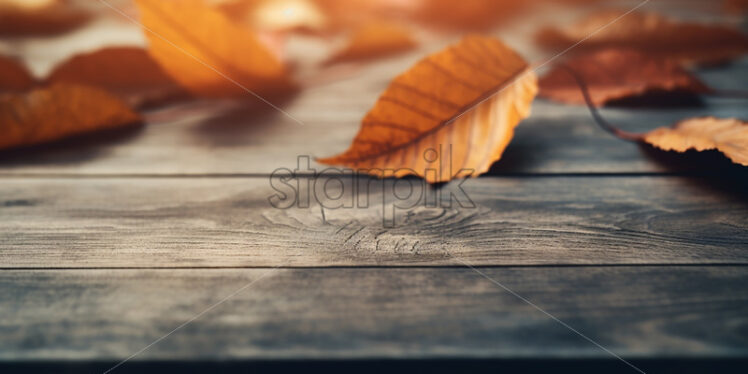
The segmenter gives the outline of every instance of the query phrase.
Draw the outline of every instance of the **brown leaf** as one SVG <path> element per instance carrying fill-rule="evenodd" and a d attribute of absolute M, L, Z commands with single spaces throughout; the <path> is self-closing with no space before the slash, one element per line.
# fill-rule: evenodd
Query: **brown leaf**
<path fill-rule="evenodd" d="M 214 97 L 247 95 L 245 88 L 261 95 L 275 94 L 288 91 L 292 86 L 285 67 L 277 57 L 249 31 L 233 23 L 219 11 L 204 4 L 202 0 L 136 0 L 141 12 L 141 18 L 150 42 L 149 51 L 156 61 L 178 82 L 195 95 Z"/>
<path fill-rule="evenodd" d="M 64 0 L 38 0 L 34 1 L 22 0 L 0 0 L 0 36 L 17 36 L 50 35 L 72 30 L 89 20 L 90 14 L 84 10 L 74 7 Z"/>
<path fill-rule="evenodd" d="M 631 13 L 617 20 L 626 11 L 605 11 L 594 14 L 570 26 L 561 29 L 551 28 L 542 30 L 536 37 L 538 43 L 548 48 L 560 51 L 584 39 L 589 38 L 569 52 L 577 53 L 602 48 L 633 48 L 645 51 L 648 55 L 671 58 L 679 61 L 703 64 L 715 64 L 725 62 L 740 56 L 748 51 L 748 36 L 735 29 L 722 26 L 682 22 L 671 20 L 655 13 Z"/>
<path fill-rule="evenodd" d="M 24 94 L 10 94 L 0 95 L 0 149 L 32 145 L 56 140 L 96 130 L 113 128 L 137 123 L 141 121 L 140 117 L 118 98 L 96 88 L 74 85 L 58 84 L 47 88 L 34 90 Z"/>
<path fill-rule="evenodd" d="M 313 0 L 324 12 L 327 16 L 328 20 L 328 26 L 333 29 L 345 29 L 354 28 L 358 25 L 385 19 L 390 20 L 394 18 L 404 18 L 404 15 L 409 15 L 411 11 L 419 6 L 418 1 L 406 0 Z"/>
<path fill-rule="evenodd" d="M 147 107 L 185 96 L 185 92 L 161 68 L 148 54 L 144 49 L 136 47 L 110 47 L 94 52 L 77 55 L 57 66 L 50 74 L 46 81 L 53 83 L 77 83 L 101 88 L 118 95 L 134 107 Z"/>
<path fill-rule="evenodd" d="M 734 162 L 744 166 L 748 166 L 748 122 L 736 119 L 723 119 L 712 117 L 701 117 L 688 119 L 677 123 L 672 128 L 659 128 L 642 135 L 642 141 L 664 150 L 671 151 L 684 152 L 691 149 L 701 151 L 717 149 Z"/>
<path fill-rule="evenodd" d="M 500 22 L 513 16 L 526 7 L 526 2 L 514 0 L 465 0 L 457 2 L 453 0 L 420 0 L 421 7 L 415 12 L 416 19 L 428 24 L 447 29 L 476 30 L 486 30 L 495 26 Z"/>
<path fill-rule="evenodd" d="M 748 0 L 724 0 L 724 8 L 727 12 L 736 14 L 740 14 L 744 15 L 748 10 Z"/>
<path fill-rule="evenodd" d="M 650 56 L 638 51 L 629 49 L 605 49 L 581 55 L 555 67 L 540 79 L 540 96 L 565 103 L 585 105 L 585 99 L 576 80 L 567 69 L 571 69 L 583 80 L 588 89 L 591 100 L 595 106 L 602 106 L 612 101 L 655 93 L 691 93 L 695 94 L 710 92 L 710 88 L 674 61 Z"/>
<path fill-rule="evenodd" d="M 411 35 L 409 30 L 401 26 L 393 24 L 381 22 L 367 24 L 357 29 L 350 38 L 344 48 L 333 55 L 326 63 L 332 63 L 370 59 L 388 56 L 404 52 L 413 49 L 417 44 Z"/>
<path fill-rule="evenodd" d="M 529 115 L 531 103 L 537 91 L 536 77 L 522 57 L 498 40 L 481 36 L 468 36 L 460 42 L 422 60 L 407 71 L 394 79 L 362 122 L 360 130 L 349 149 L 338 156 L 319 160 L 323 163 L 341 165 L 358 169 L 373 175 L 399 177 L 411 174 L 421 176 L 431 183 L 448 181 L 457 177 L 475 176 L 488 170 L 492 163 L 499 159 L 513 136 L 514 128 L 521 120 Z"/>
<path fill-rule="evenodd" d="M 24 65 L 21 64 L 12 59 L 6 57 L 0 56 L 0 93 L 7 92 L 18 92 L 28 90 L 34 85 L 35 81 Z"/>

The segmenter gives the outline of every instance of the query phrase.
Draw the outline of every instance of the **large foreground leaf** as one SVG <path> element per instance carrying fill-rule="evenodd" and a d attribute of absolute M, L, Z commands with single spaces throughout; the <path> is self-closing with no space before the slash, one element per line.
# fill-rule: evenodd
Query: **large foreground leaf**
<path fill-rule="evenodd" d="M 513 136 L 515 126 L 529 114 L 531 103 L 537 91 L 536 77 L 522 58 L 500 41 L 489 37 L 469 36 L 457 44 L 425 58 L 400 76 L 396 77 L 363 120 L 359 132 L 349 149 L 340 155 L 318 161 L 364 170 L 376 176 L 403 176 L 411 174 L 421 176 L 429 182 L 443 182 L 458 177 L 475 176 L 488 170 L 492 163 L 500 158 Z"/>

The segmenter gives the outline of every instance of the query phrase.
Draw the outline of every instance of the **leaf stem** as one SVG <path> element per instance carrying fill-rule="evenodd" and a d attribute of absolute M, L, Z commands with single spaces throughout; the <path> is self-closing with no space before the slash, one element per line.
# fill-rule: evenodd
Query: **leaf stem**
<path fill-rule="evenodd" d="M 579 86 L 585 100 L 587 106 L 593 118 L 599 127 L 611 134 L 621 139 L 636 142 L 642 141 L 643 137 L 643 134 L 634 133 L 622 130 L 610 123 L 602 117 L 591 99 L 587 85 L 582 77 L 577 72 L 567 65 L 563 63 L 559 63 L 557 66 L 567 71 L 575 80 Z"/>

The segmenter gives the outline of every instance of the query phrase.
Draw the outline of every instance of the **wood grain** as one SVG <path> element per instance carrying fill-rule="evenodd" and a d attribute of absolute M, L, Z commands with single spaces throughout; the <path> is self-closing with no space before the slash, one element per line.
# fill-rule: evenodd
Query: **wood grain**
<path fill-rule="evenodd" d="M 470 179 L 461 185 L 475 207 L 456 199 L 451 208 L 427 207 L 417 191 L 409 201 L 394 201 L 390 179 L 387 184 L 373 179 L 362 179 L 358 182 L 372 183 L 368 195 L 362 187 L 356 196 L 362 201 L 368 196 L 369 208 L 323 209 L 312 200 L 309 208 L 274 209 L 267 199 L 275 193 L 265 178 L 6 178 L 0 185 L 0 253 L 4 268 L 95 267 L 201 267 L 455 265 L 450 253 L 480 265 L 586 264 L 627 264 L 748 263 L 748 211 L 744 183 L 704 178 L 658 177 L 510 177 Z M 452 194 L 460 198 L 458 181 L 438 190 L 445 199 Z M 397 193 L 405 197 L 410 187 L 403 181 L 397 183 Z M 329 196 L 338 196 L 339 186 L 333 179 Z M 395 217 L 392 226 L 385 224 L 384 218 Z M 352 179 L 343 180 L 348 191 L 352 186 Z M 333 201 L 321 200 L 328 208 Z M 395 205 L 409 209 L 393 209 Z"/>
<path fill-rule="evenodd" d="M 195 360 L 341 358 L 463 357 L 468 358 L 611 358 L 608 354 L 470 269 L 464 268 L 438 269 L 247 269 L 0 271 L 0 316 L 0 359 L 6 361 L 40 359 L 104 360 L 125 358 L 236 291 L 242 291 L 142 353 L 136 360 Z M 748 352 L 748 267 L 607 267 L 485 268 L 481 271 L 610 350 L 626 358 L 667 357 L 744 357 Z"/>
<path fill-rule="evenodd" d="M 640 360 L 676 360 L 677 370 L 666 364 L 663 371 L 692 369 L 694 360 L 704 359 L 725 366 L 726 358 L 748 358 L 748 210 L 746 173 L 715 153 L 678 155 L 655 151 L 613 138 L 596 128 L 585 108 L 535 101 L 531 118 L 523 122 L 491 177 L 466 181 L 462 186 L 476 207 L 415 207 L 398 210 L 393 228 L 382 224 L 393 205 L 381 199 L 407 186 L 373 183 L 368 209 L 272 208 L 268 200 L 273 193 L 266 175 L 279 168 L 295 169 L 298 156 L 326 157 L 346 149 L 358 129 L 359 123 L 393 76 L 450 41 L 444 40 L 402 57 L 360 66 L 328 83 L 310 83 L 320 77 L 306 74 L 310 86 L 277 105 L 304 125 L 255 101 L 192 101 L 145 113 L 148 124 L 139 130 L 103 134 L 0 155 L 0 372 L 61 371 L 57 364 L 76 365 L 70 372 L 106 370 L 238 290 L 236 295 L 139 355 L 133 370 L 158 371 L 173 365 L 195 372 L 195 362 L 238 363 L 234 370 L 246 372 L 248 363 L 271 360 L 309 371 L 304 359 L 334 360 L 329 369 L 340 369 L 341 359 L 406 359 L 423 369 L 421 360 L 434 359 L 441 370 L 456 362 L 443 359 L 560 359 L 541 371 L 566 371 L 601 359 L 631 369 L 464 265 L 465 261 L 604 346 L 651 372 Z M 109 14 L 86 29 L 55 38 L 0 41 L 0 51 L 25 59 L 38 77 L 72 54 L 112 43 L 144 46 L 144 38 L 137 26 L 99 4 Z M 630 131 L 648 130 L 691 116 L 747 117 L 743 100 L 706 98 L 700 106 L 660 109 L 603 109 L 604 117 Z M 519 24 L 507 24 L 499 35 L 532 63 L 541 63 L 551 57 L 532 48 L 529 19 L 517 17 Z M 727 67 L 697 72 L 711 87 L 741 90 L 748 75 L 748 59 Z M 539 24 L 571 22 L 569 12 L 539 12 Z M 667 14 L 687 8 L 650 4 Z M 438 190 L 444 195 L 457 192 L 457 181 Z M 381 367 L 391 373 L 399 361 L 384 361 Z M 701 371 L 720 371 L 708 364 Z M 496 368 L 507 371 L 503 360 Z"/>

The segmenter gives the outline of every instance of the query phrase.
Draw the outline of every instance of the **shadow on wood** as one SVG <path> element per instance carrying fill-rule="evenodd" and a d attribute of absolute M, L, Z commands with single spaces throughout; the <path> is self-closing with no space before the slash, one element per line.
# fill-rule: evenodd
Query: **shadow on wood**
<path fill-rule="evenodd" d="M 145 125 L 138 124 L 122 128 L 102 130 L 67 138 L 49 143 L 0 151 L 0 166 L 13 166 L 14 164 L 31 165 L 35 164 L 54 165 L 74 164 L 107 155 L 107 146 L 130 143 L 137 140 Z"/>
<path fill-rule="evenodd" d="M 507 359 L 503 360 L 485 359 L 431 359 L 377 360 L 363 359 L 361 360 L 308 360 L 266 361 L 220 361 L 206 362 L 164 361 L 148 362 L 136 361 L 128 362 L 117 368 L 115 373 L 203 373 L 214 372 L 227 373 L 270 372 L 380 373 L 416 373 L 420 372 L 437 373 L 479 372 L 512 373 L 585 373 L 628 374 L 637 372 L 625 363 L 614 359 Z M 731 373 L 742 373 L 741 369 L 746 367 L 748 360 L 742 359 L 672 359 L 632 359 L 627 361 L 648 373 L 703 373 L 708 372 Z M 4 373 L 61 373 L 104 372 L 119 363 L 115 362 L 56 362 L 20 362 L 12 364 L 0 364 L 0 370 Z"/>

